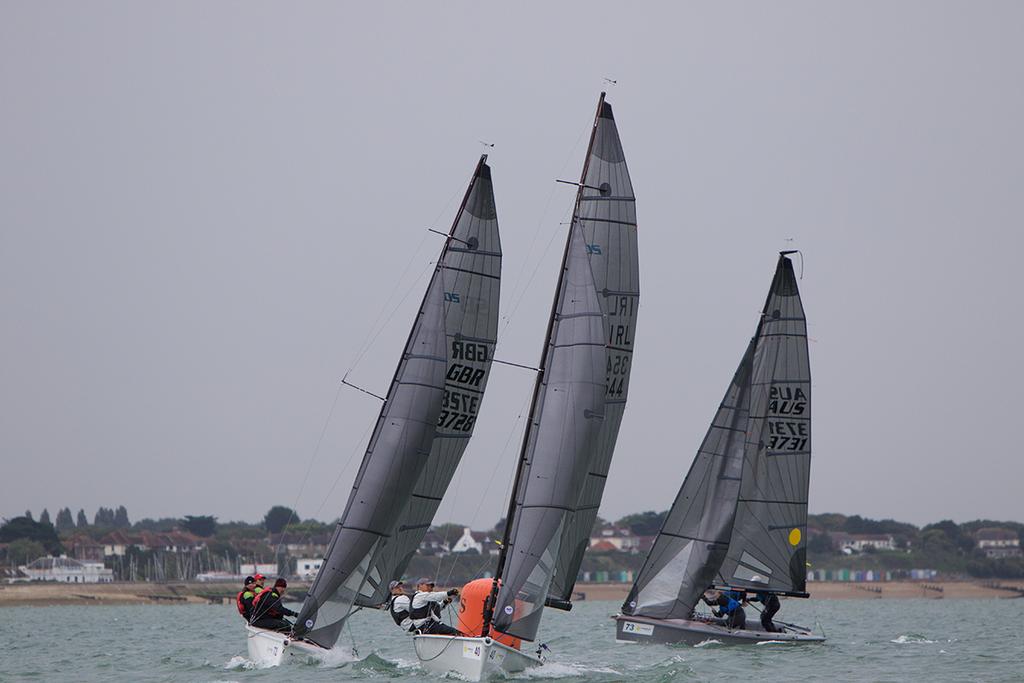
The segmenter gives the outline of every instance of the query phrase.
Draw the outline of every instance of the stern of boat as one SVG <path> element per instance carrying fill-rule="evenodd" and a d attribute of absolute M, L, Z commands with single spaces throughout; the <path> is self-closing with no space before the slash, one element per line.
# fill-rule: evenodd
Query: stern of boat
<path fill-rule="evenodd" d="M 538 657 L 526 654 L 489 638 L 430 635 L 415 635 L 413 641 L 420 666 L 433 673 L 442 674 L 453 672 L 469 681 L 482 681 L 499 672 L 510 673 L 520 672 L 528 668 L 540 666 L 544 661 Z"/>

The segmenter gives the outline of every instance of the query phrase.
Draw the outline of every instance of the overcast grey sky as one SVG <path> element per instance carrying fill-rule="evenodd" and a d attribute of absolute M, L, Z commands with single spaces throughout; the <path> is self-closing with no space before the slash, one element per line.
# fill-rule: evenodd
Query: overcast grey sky
<path fill-rule="evenodd" d="M 577 177 L 598 94 L 606 77 L 637 195 L 643 288 L 631 396 L 601 511 L 606 518 L 670 505 L 756 323 L 780 248 L 800 248 L 806 257 L 802 289 L 810 330 L 815 414 L 810 508 L 914 521 L 1024 518 L 1018 411 L 1024 373 L 1019 271 L 1024 170 L 1024 5 L 1009 2 L 725 3 L 406 3 L 86 3 L 3 2 L 0 15 L 0 514 L 124 504 L 133 518 L 198 514 L 255 521 L 273 504 L 296 504 L 301 516 L 332 519 L 341 513 L 379 404 L 346 388 L 327 422 L 340 380 L 370 335 L 381 331 L 349 379 L 384 393 L 440 242 L 426 228 L 447 229 L 484 141 L 489 141 L 505 260 L 499 357 L 531 365 L 538 360 L 574 189 L 552 181 Z M 532 378 L 526 371 L 495 365 L 478 428 L 438 518 L 489 527 L 503 512 Z M 327 423 L 308 483 L 301 481 Z"/>

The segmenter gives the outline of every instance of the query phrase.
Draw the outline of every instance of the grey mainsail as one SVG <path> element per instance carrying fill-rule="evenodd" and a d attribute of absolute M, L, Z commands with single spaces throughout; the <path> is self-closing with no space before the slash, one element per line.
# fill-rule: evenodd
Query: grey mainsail
<path fill-rule="evenodd" d="M 663 618 L 688 618 L 701 595 L 714 581 L 717 570 L 724 559 L 732 529 L 739 488 L 749 411 L 750 381 L 757 335 L 751 340 L 665 521 L 622 609 L 623 614 Z"/>
<path fill-rule="evenodd" d="M 566 607 L 600 500 L 622 415 L 629 377 L 639 286 L 633 194 L 612 112 L 601 93 L 575 205 L 522 450 L 497 575 L 501 582 L 492 607 L 485 612 L 485 632 L 492 622 L 496 630 L 528 640 L 534 640 L 545 604 Z"/>
<path fill-rule="evenodd" d="M 738 504 L 727 556 L 720 570 L 720 582 L 733 587 L 765 590 L 795 594 L 806 594 L 806 541 L 807 507 L 811 453 L 811 381 L 805 316 L 792 263 L 784 251 L 780 258 L 762 318 L 762 328 L 754 359 L 751 385 L 750 416 Z"/>
<path fill-rule="evenodd" d="M 494 612 L 494 626 L 499 631 L 531 641 L 535 636 L 554 573 L 565 523 L 572 513 L 591 462 L 603 416 L 605 390 L 604 375 L 607 360 L 603 316 L 581 228 L 572 225 L 560 283 L 524 441 L 511 532 L 503 550 L 506 555 Z"/>
<path fill-rule="evenodd" d="M 395 535 L 399 527 L 425 511 L 408 507 L 414 491 L 428 487 L 420 478 L 433 456 L 438 434 L 446 436 L 472 425 L 468 409 L 450 420 L 444 415 L 446 395 L 451 406 L 453 398 L 445 392 L 452 367 L 448 357 L 456 351 L 449 343 L 448 315 L 459 320 L 458 335 L 462 335 L 463 311 L 491 305 L 490 289 L 497 286 L 484 262 L 495 259 L 481 252 L 500 249 L 496 241 L 485 244 L 468 236 L 462 243 L 452 234 L 446 240 L 417 315 L 358 472 L 347 505 L 332 538 L 321 569 L 310 588 L 296 620 L 294 632 L 329 648 L 336 642 L 344 622 L 355 604 L 370 604 L 403 557 L 391 549 L 411 539 Z M 482 156 L 452 231 L 471 226 L 462 220 L 471 199 L 476 203 L 471 207 L 487 221 L 493 220 L 493 197 L 490 190 L 490 175 Z M 462 285 L 478 274 L 474 290 L 467 290 L 466 306 L 455 311 L 449 304 L 463 301 L 457 275 L 463 276 Z M 467 369 L 467 384 L 476 375 L 482 381 L 486 371 L 478 362 Z M 472 186 L 485 179 L 487 187 L 474 197 Z M 487 331 L 490 327 L 469 323 L 465 330 Z"/>
<path fill-rule="evenodd" d="M 388 581 L 401 577 L 430 525 L 471 437 L 482 402 L 494 355 L 498 323 L 501 261 L 501 249 L 490 169 L 483 154 L 454 222 L 449 245 L 442 257 L 440 270 L 444 285 L 447 366 L 442 406 L 431 451 L 409 499 L 400 515 L 392 536 L 383 547 L 374 565 L 380 580 L 369 599 L 361 596 L 356 602 L 363 605 L 378 605 L 386 599 Z"/>
<path fill-rule="evenodd" d="M 627 400 L 639 303 L 639 267 L 635 199 L 622 147 L 610 104 L 601 94 L 578 199 L 575 218 L 583 232 L 595 282 L 605 317 L 607 352 L 605 384 L 604 416 L 592 461 L 574 512 L 568 519 L 563 532 L 550 595 L 561 600 L 570 599 L 598 511 Z"/>

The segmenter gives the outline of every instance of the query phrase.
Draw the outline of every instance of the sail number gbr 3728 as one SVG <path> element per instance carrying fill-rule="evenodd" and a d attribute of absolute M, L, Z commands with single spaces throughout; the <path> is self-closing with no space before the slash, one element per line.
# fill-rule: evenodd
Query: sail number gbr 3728
<path fill-rule="evenodd" d="M 477 366 L 486 363 L 489 357 L 489 350 L 487 344 L 454 340 L 451 344 L 451 360 L 447 374 L 441 410 L 436 427 L 453 431 L 470 432 L 474 425 L 481 397 L 481 383 L 486 373 L 485 369 Z"/>

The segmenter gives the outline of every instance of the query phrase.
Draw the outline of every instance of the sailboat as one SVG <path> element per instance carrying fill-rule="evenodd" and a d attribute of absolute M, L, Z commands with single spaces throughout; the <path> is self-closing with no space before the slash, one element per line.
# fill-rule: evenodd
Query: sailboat
<path fill-rule="evenodd" d="M 519 459 L 494 579 L 472 581 L 462 591 L 458 629 L 466 636 L 414 635 L 414 645 L 421 667 L 436 673 L 454 672 L 475 682 L 497 672 L 516 672 L 543 664 L 543 656 L 520 651 L 522 641 L 535 641 L 544 607 L 571 609 L 570 598 L 603 491 L 627 397 L 640 292 L 634 196 L 611 106 L 601 93 L 577 195 Z"/>
<path fill-rule="evenodd" d="M 772 641 L 819 642 L 825 639 L 803 626 L 775 621 L 778 633 L 750 628 L 732 630 L 722 620 L 699 615 L 694 610 L 706 589 L 714 588 L 806 598 L 806 528 L 811 450 L 810 373 L 805 316 L 789 251 L 780 252 L 776 270 L 758 325 L 660 532 L 616 620 L 617 641 L 697 644 L 711 639 L 730 644 Z"/>
<path fill-rule="evenodd" d="M 289 656 L 320 659 L 336 644 L 344 624 L 356 608 L 383 603 L 389 581 L 401 576 L 426 532 L 474 430 L 492 364 L 497 335 L 501 252 L 490 167 L 482 154 L 442 248 L 373 431 L 345 509 L 337 525 L 320 569 L 307 593 L 291 635 L 247 626 L 249 659 L 264 666 L 278 664 Z"/>

